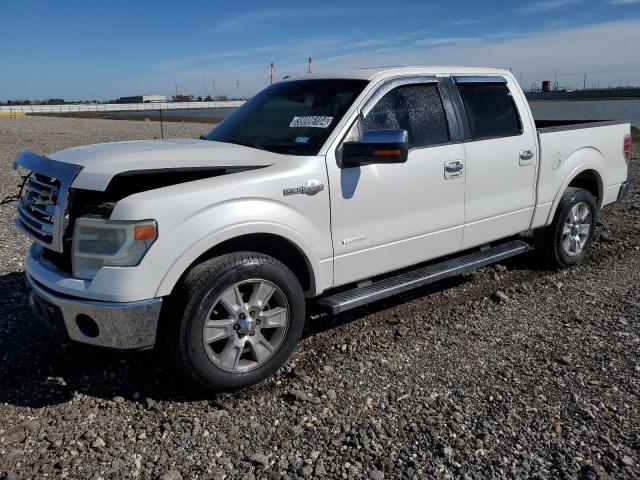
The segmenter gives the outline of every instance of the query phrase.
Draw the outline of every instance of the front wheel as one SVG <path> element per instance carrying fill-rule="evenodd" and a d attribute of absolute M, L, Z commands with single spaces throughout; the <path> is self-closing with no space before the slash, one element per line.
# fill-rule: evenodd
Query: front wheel
<path fill-rule="evenodd" d="M 597 207 L 596 200 L 590 192 L 584 189 L 569 187 L 563 195 L 556 210 L 553 222 L 547 227 L 536 232 L 536 250 L 540 258 L 551 267 L 562 268 L 580 264 L 584 257 L 594 237 L 597 217 Z"/>
<path fill-rule="evenodd" d="M 267 378 L 286 362 L 301 335 L 305 318 L 305 305 L 303 291 L 296 277 L 284 264 L 269 256 L 250 252 L 241 252 L 220 256 L 195 267 L 186 277 L 182 285 L 182 297 L 186 305 L 180 325 L 178 338 L 168 340 L 178 342 L 177 354 L 182 366 L 200 383 L 210 389 L 220 391 L 231 391 L 259 383 Z"/>

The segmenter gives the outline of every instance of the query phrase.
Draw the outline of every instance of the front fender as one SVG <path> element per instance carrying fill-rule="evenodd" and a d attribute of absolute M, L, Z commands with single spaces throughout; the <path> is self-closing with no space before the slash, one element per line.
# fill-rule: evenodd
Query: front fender
<path fill-rule="evenodd" d="M 168 296 L 185 271 L 201 256 L 216 246 L 224 242 L 244 235 L 262 233 L 277 235 L 289 241 L 303 254 L 312 273 L 311 286 L 308 294 L 312 296 L 319 294 L 332 282 L 332 273 L 331 256 L 327 254 L 323 257 L 316 246 L 323 235 L 328 235 L 327 231 L 323 231 L 299 211 L 288 205 L 262 198 L 227 201 L 197 213 L 175 227 L 163 241 L 168 245 L 173 245 L 172 250 L 181 252 L 168 269 L 157 289 L 156 296 Z"/>

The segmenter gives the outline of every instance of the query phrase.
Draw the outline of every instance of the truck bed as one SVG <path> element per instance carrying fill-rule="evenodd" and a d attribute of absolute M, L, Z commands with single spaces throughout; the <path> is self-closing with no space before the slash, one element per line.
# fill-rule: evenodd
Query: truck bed
<path fill-rule="evenodd" d="M 536 119 L 535 122 L 536 129 L 541 133 L 547 133 L 596 127 L 614 125 L 625 124 L 629 122 L 621 120 L 540 120 Z"/>
<path fill-rule="evenodd" d="M 596 173 L 600 191 L 598 200 L 599 206 L 604 206 L 616 200 L 622 182 L 627 179 L 627 165 L 623 155 L 624 136 L 629 134 L 630 126 L 628 122 L 620 121 L 571 120 L 539 120 L 535 122 L 538 133 L 540 158 L 535 219 L 532 223 L 533 228 L 547 224 L 550 220 L 554 205 L 559 199 L 558 194 L 566 189 L 565 182 L 580 172 L 576 170 L 591 170 Z"/>

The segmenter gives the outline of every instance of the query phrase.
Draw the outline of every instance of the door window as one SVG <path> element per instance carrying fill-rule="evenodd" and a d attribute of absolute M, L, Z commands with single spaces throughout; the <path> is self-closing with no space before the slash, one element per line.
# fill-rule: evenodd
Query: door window
<path fill-rule="evenodd" d="M 522 133 L 522 125 L 515 105 L 507 86 L 502 83 L 463 83 L 457 85 L 465 108 L 471 131 L 472 139 L 477 140 L 490 138 L 514 136 Z"/>
<path fill-rule="evenodd" d="M 436 84 L 428 84 L 402 85 L 392 90 L 382 97 L 378 103 L 373 107 L 364 119 L 362 125 L 362 131 L 382 129 L 403 129 L 408 132 L 409 148 L 413 148 L 446 143 L 450 142 L 450 136 L 443 104 Z"/>

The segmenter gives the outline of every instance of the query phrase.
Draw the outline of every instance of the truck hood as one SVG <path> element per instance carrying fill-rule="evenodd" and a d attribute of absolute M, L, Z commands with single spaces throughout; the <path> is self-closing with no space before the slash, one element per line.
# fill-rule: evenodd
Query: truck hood
<path fill-rule="evenodd" d="M 141 172 L 153 170 L 209 169 L 250 169 L 272 165 L 282 159 L 281 155 L 265 151 L 233 144 L 193 139 L 168 139 L 164 140 L 148 140 L 98 144 L 76 147 L 60 151 L 48 157 L 54 160 L 83 167 L 71 185 L 75 188 L 104 191 L 113 177 L 126 172 Z"/>

